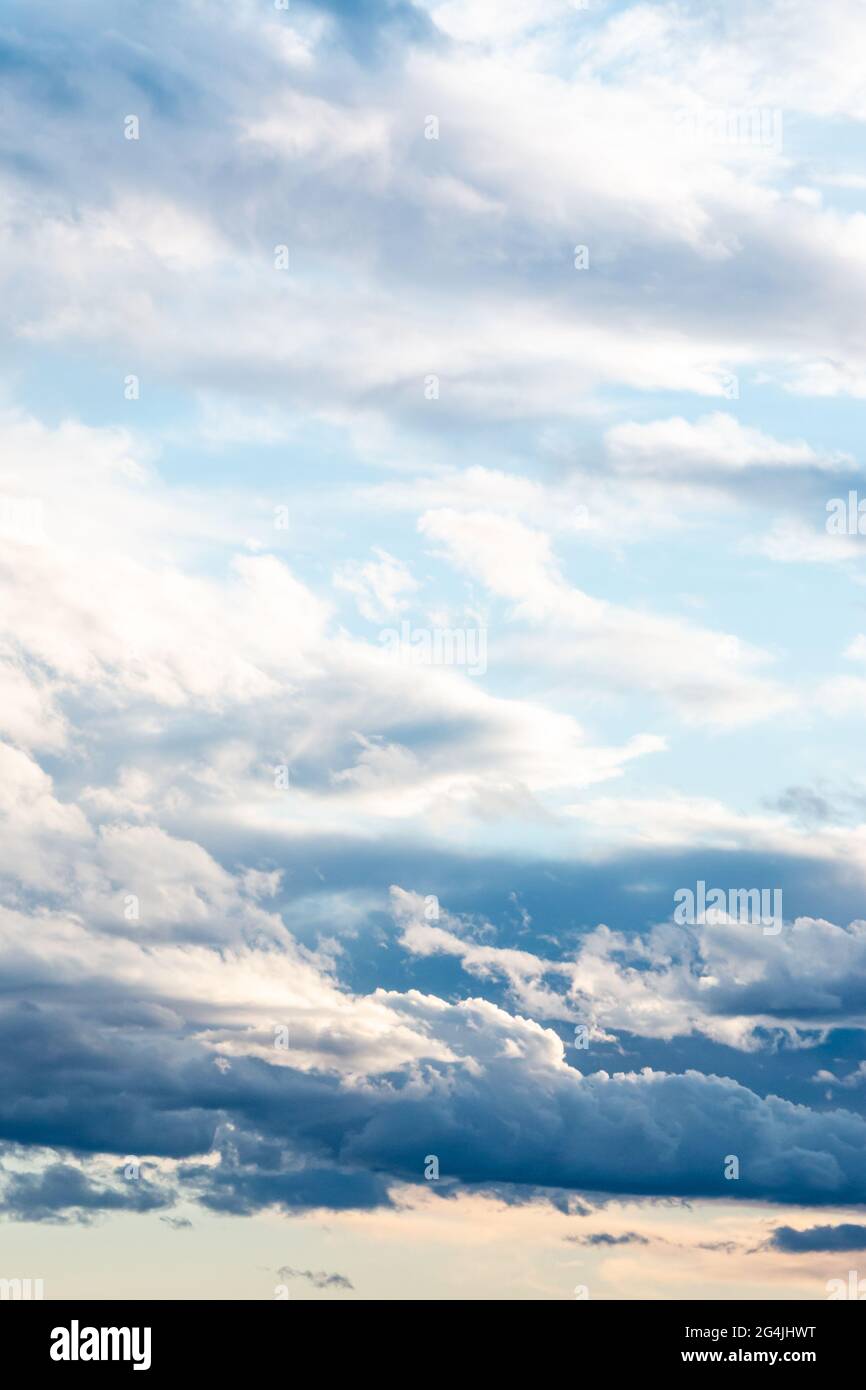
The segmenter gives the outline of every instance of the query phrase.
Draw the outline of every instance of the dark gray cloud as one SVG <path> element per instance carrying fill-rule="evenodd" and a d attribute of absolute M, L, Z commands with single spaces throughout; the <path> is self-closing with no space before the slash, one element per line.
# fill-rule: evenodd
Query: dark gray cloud
<path fill-rule="evenodd" d="M 568 1242 L 591 1247 L 604 1246 L 616 1246 L 633 1244 L 642 1245 L 650 1245 L 649 1239 L 635 1232 L 629 1232 L 618 1235 L 600 1232 L 587 1235 L 573 1235 L 565 1237 Z"/>
<path fill-rule="evenodd" d="M 122 1186 L 110 1187 L 94 1182 L 80 1168 L 58 1161 L 39 1172 L 17 1172 L 5 1175 L 0 1206 L 0 1212 L 9 1218 L 20 1221 L 44 1221 L 88 1223 L 101 1213 L 119 1211 L 143 1213 L 156 1211 L 174 1204 L 175 1193 L 163 1189 L 141 1177 L 125 1181 Z"/>
<path fill-rule="evenodd" d="M 827 1225 L 800 1230 L 787 1226 L 775 1228 L 769 1243 L 771 1247 L 789 1253 L 798 1253 L 866 1250 L 866 1225 L 845 1223 L 833 1226 Z"/>
<path fill-rule="evenodd" d="M 278 1271 L 279 1277 L 284 1281 L 299 1279 L 305 1280 L 317 1289 L 340 1288 L 350 1290 L 354 1288 L 350 1279 L 338 1273 L 329 1273 L 322 1271 L 297 1270 L 287 1266 L 282 1266 Z"/>
<path fill-rule="evenodd" d="M 413 1077 L 403 1070 L 358 1087 L 334 1077 L 239 1057 L 224 1075 L 212 1065 L 212 1055 L 190 1040 L 138 1040 L 79 1031 L 37 1009 L 4 1010 L 0 1021 L 0 1137 L 11 1142 L 86 1151 L 186 1157 L 177 1176 L 182 1190 L 212 1210 L 245 1215 L 267 1205 L 290 1211 L 313 1207 L 368 1208 L 388 1204 L 394 1181 L 422 1184 L 426 1155 L 438 1155 L 442 1184 L 504 1184 L 651 1197 L 731 1197 L 820 1204 L 866 1201 L 866 1121 L 844 1109 L 817 1113 L 769 1095 L 765 1100 L 735 1082 L 691 1071 L 681 1075 L 583 1076 L 553 1063 L 545 1035 L 500 1013 L 447 1009 L 441 1036 L 455 1046 L 483 1045 L 474 1068 L 431 1063 Z M 13 1205 L 38 1216 L 54 1208 L 94 1202 L 94 1194 L 64 1169 L 46 1190 L 27 1181 L 13 1188 Z M 132 1184 L 108 1202 L 139 1209 L 166 1201 Z M 740 1160 L 739 1180 L 724 1179 L 725 1158 L 734 1153 Z M 522 1057 L 500 1052 L 509 1036 L 528 1052 Z M 220 1154 L 217 1165 L 194 1161 L 207 1152 Z"/>
<path fill-rule="evenodd" d="M 847 783 L 791 786 L 787 788 L 769 804 L 789 815 L 804 826 L 827 824 L 855 825 L 862 822 L 866 808 L 866 794 L 852 780 Z M 853 480 L 850 485 L 856 487 Z"/>
<path fill-rule="evenodd" d="M 232 1215 L 250 1215 L 265 1207 L 272 1207 L 285 1212 L 295 1212 L 310 1208 L 326 1208 L 336 1211 L 391 1206 L 386 1176 L 359 1169 L 353 1171 L 331 1166 L 309 1167 L 284 1171 L 238 1171 L 222 1163 L 216 1170 L 194 1165 L 181 1167 L 180 1178 L 193 1187 L 201 1204 L 212 1211 Z"/>
<path fill-rule="evenodd" d="M 822 823 L 828 821 L 833 813 L 833 807 L 827 799 L 809 787 L 793 786 L 786 789 L 774 802 L 776 808 L 797 818 L 801 823 L 808 824 Z"/>

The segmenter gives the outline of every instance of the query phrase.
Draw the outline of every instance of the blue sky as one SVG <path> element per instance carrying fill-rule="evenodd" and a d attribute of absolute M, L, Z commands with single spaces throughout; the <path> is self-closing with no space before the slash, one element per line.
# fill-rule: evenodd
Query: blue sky
<path fill-rule="evenodd" d="M 49 1296 L 383 1298 L 738 1297 L 821 1298 L 866 1247 L 866 926 L 866 780 L 859 755 L 866 685 L 866 538 L 827 530 L 829 501 L 865 491 L 860 438 L 865 385 L 866 164 L 855 0 L 836 0 L 820 21 L 802 0 L 720 5 L 461 0 L 377 4 L 73 3 L 38 13 L 12 0 L 0 24 L 1 390 L 0 908 L 0 1172 L 6 1277 L 44 1277 Z M 730 908 L 678 924 L 673 894 L 696 885 L 782 893 L 784 922 L 772 932 Z"/>

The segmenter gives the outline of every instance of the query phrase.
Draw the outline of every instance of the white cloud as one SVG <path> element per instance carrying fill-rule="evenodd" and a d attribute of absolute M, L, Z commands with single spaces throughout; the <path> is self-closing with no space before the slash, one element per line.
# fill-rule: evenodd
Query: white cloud
<path fill-rule="evenodd" d="M 373 550 L 377 558 L 364 564 L 348 564 L 337 571 L 334 578 L 335 586 L 353 595 L 362 616 L 372 623 L 383 623 L 404 611 L 409 605 L 405 595 L 414 593 L 419 587 L 406 565 L 387 552 L 377 547 Z"/>
<path fill-rule="evenodd" d="M 628 422 L 611 427 L 605 435 L 606 446 L 616 466 L 624 472 L 681 473 L 693 470 L 726 473 L 734 473 L 751 468 L 804 468 L 830 470 L 853 466 L 851 455 L 821 455 L 804 441 L 782 443 L 756 428 L 743 425 L 733 415 L 717 412 L 692 423 L 680 417 L 643 424 Z"/>
<path fill-rule="evenodd" d="M 514 616 L 545 639 L 531 647 L 532 659 L 544 664 L 574 667 L 591 680 L 622 690 L 639 688 L 665 698 L 690 722 L 732 727 L 775 715 L 794 706 L 794 697 L 761 671 L 770 658 L 731 634 L 714 632 L 677 618 L 663 617 L 601 600 L 567 584 L 555 566 L 548 537 L 513 520 L 482 512 L 469 514 L 443 509 L 427 513 L 418 524 L 422 534 L 445 548 L 454 565 L 477 576 L 491 590 L 514 604 Z"/>
<path fill-rule="evenodd" d="M 789 517 L 775 521 L 766 533 L 745 538 L 741 544 L 744 550 L 763 555 L 777 562 L 801 564 L 831 564 L 862 559 L 864 555 L 862 544 L 854 537 L 831 534 L 811 528 L 797 518 Z"/>
<path fill-rule="evenodd" d="M 294 90 L 283 95 L 276 109 L 263 119 L 248 122 L 242 135 L 245 140 L 266 145 L 294 159 L 305 159 L 314 155 L 322 168 L 339 163 L 345 176 L 347 164 L 353 177 L 358 178 L 360 162 L 365 180 L 371 176 L 371 164 L 382 163 L 386 165 L 390 143 L 389 116 L 385 113 L 376 111 L 367 104 L 355 107 L 338 104 Z"/>
<path fill-rule="evenodd" d="M 666 922 L 637 937 L 601 925 L 583 935 L 574 953 L 552 959 L 478 939 L 462 922 L 442 909 L 435 924 L 428 921 L 423 897 L 392 886 L 392 911 L 402 928 L 401 945 L 414 956 L 448 955 L 459 959 L 464 970 L 476 979 L 504 979 L 513 1007 L 543 1021 L 558 1020 L 586 1026 L 589 1038 L 604 1040 L 623 1032 L 665 1040 L 696 1034 L 748 1051 L 773 1045 L 772 1036 L 784 1033 L 793 1041 L 815 1042 L 835 1027 L 866 1028 L 866 923 L 853 921 L 846 929 L 822 920 L 800 917 L 774 934 L 763 934 L 762 928 L 709 912 L 701 924 L 691 927 Z"/>

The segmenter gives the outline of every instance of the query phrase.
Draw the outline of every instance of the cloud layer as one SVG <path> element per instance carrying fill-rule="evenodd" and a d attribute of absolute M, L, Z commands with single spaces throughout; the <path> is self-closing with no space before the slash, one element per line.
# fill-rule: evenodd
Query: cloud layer
<path fill-rule="evenodd" d="M 859 437 L 852 412 L 865 394 L 866 176 L 856 153 L 866 110 L 854 53 L 860 7 L 838 0 L 826 25 L 803 0 L 762 5 L 493 3 L 483 0 L 277 6 L 159 2 L 131 22 L 113 6 L 10 7 L 0 37 L 7 120 L 0 164 L 4 364 L 0 427 L 0 1201 L 10 1222 L 88 1224 L 128 1217 L 187 1228 L 199 1218 L 358 1213 L 383 1223 L 438 1199 L 582 1212 L 613 1198 L 854 1210 L 865 1202 L 866 792 L 857 764 L 864 697 Z M 674 894 L 699 882 L 780 893 L 786 904 L 773 934 L 726 911 L 677 922 Z M 863 1228 L 832 1214 L 833 1225 L 761 1227 L 762 1250 L 786 1255 L 855 1250 Z M 317 1293 L 361 1289 L 333 1261 L 287 1253 L 278 1277 Z M 583 1241 L 612 1259 L 650 1258 L 634 1221 Z M 826 528 L 833 498 L 852 511 L 844 534 Z"/>

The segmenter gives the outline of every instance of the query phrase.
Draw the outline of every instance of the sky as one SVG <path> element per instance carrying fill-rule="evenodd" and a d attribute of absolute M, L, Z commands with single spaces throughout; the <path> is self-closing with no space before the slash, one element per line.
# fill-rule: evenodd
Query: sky
<path fill-rule="evenodd" d="M 150 0 L 32 5 L 6 0 L 0 32 L 0 1279 L 42 1278 L 47 1298 L 354 1300 L 824 1299 L 866 1275 L 866 769 L 861 758 L 866 675 L 866 488 L 860 454 L 866 382 L 866 106 L 858 0 L 644 3 L 560 0 Z"/>

